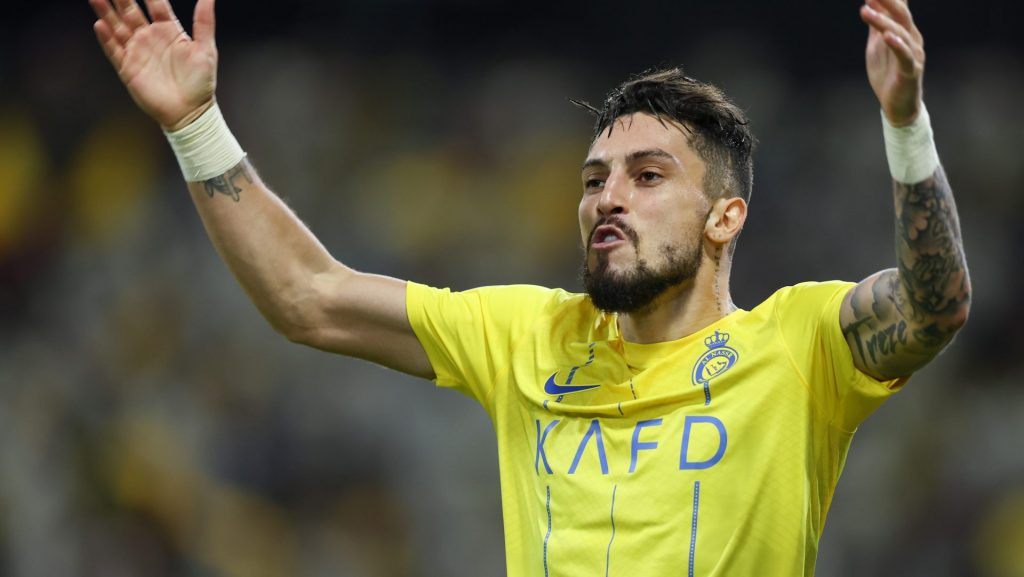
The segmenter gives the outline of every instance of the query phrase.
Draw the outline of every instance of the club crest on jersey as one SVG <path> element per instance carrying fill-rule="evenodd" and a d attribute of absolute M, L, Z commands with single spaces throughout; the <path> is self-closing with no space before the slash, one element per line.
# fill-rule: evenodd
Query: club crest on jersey
<path fill-rule="evenodd" d="M 693 369 L 692 376 L 693 385 L 703 385 L 705 396 L 705 405 L 710 404 L 711 398 L 709 384 L 711 380 L 723 374 L 735 365 L 738 360 L 738 352 L 727 345 L 730 337 L 728 333 L 716 331 L 710 336 L 704 339 L 704 343 L 708 349 L 698 359 Z"/>

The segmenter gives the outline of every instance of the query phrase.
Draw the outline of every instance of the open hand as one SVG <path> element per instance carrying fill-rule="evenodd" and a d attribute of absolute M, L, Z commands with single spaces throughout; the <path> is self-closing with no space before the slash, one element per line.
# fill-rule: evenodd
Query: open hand
<path fill-rule="evenodd" d="M 904 126 L 913 122 L 919 112 L 922 96 L 925 58 L 923 38 L 913 21 L 906 0 L 867 0 L 860 10 L 861 19 L 870 27 L 866 50 L 866 64 L 869 81 L 889 122 L 895 126 Z"/>
<path fill-rule="evenodd" d="M 134 100 L 143 111 L 160 123 L 165 130 L 172 131 L 186 126 L 212 105 L 216 83 L 217 51 L 214 39 L 214 0 L 198 0 L 195 10 L 193 30 L 194 39 L 189 37 L 174 14 L 168 0 L 145 0 L 151 21 L 135 0 L 88 0 L 99 18 L 93 26 L 101 46 Z"/>

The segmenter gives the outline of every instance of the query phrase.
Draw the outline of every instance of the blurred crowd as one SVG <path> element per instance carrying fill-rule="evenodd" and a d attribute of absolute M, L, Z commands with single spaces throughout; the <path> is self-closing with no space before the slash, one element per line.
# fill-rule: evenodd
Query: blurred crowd
<path fill-rule="evenodd" d="M 77 9 L 56 21 L 69 29 L 39 42 L 7 42 L 0 56 L 0 563 L 0 574 L 16 576 L 495 576 L 505 574 L 496 451 L 487 415 L 468 399 L 376 366 L 301 348 L 272 333 L 218 259 L 194 214 L 179 172 L 157 127 L 136 110 L 90 37 L 88 13 Z M 504 52 L 453 61 L 446 53 L 358 50 L 281 34 L 265 41 L 227 32 L 222 18 L 219 100 L 229 123 L 261 173 L 338 259 L 359 269 L 460 289 L 487 284 L 533 283 L 579 290 L 579 167 L 589 142 L 592 119 L 567 103 L 567 97 L 596 101 L 625 74 L 659 62 L 622 59 L 612 67 L 568 53 Z M 1022 577 L 1024 571 L 1024 301 L 1013 291 L 1024 284 L 1024 165 L 1017 156 L 1024 147 L 1024 67 L 1016 49 L 993 43 L 930 53 L 926 93 L 942 159 L 956 193 L 975 291 L 971 320 L 952 347 L 864 424 L 855 440 L 825 529 L 817 574 L 823 576 Z M 686 64 L 692 75 L 718 83 L 748 112 L 759 140 L 750 220 L 736 253 L 732 287 L 737 305 L 750 309 L 780 286 L 805 280 L 858 279 L 894 264 L 892 203 L 877 107 L 861 69 L 853 65 L 812 75 L 793 73 L 783 49 L 788 39 L 736 33 L 692 38 L 659 61 Z"/>

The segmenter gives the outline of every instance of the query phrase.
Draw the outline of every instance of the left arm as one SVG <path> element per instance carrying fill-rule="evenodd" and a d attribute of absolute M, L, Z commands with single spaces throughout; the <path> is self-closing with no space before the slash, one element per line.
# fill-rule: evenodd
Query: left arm
<path fill-rule="evenodd" d="M 897 268 L 880 271 L 857 284 L 846 296 L 840 311 L 840 322 L 858 369 L 880 380 L 885 380 L 908 375 L 931 361 L 950 341 L 966 320 L 970 301 L 970 284 L 954 200 L 943 170 L 939 167 L 932 176 L 916 184 L 895 183 Z"/>
<path fill-rule="evenodd" d="M 930 140 L 930 127 L 926 126 L 931 156 L 886 142 L 894 179 L 897 268 L 880 271 L 854 286 L 846 296 L 840 312 L 840 323 L 858 369 L 882 381 L 908 375 L 931 361 L 951 340 L 967 319 L 971 290 L 956 208 L 951 189 Z M 870 0 L 861 9 L 861 18 L 870 26 L 866 60 L 869 78 L 893 134 L 921 129 L 921 100 L 924 59 L 923 41 L 904 0 Z"/>

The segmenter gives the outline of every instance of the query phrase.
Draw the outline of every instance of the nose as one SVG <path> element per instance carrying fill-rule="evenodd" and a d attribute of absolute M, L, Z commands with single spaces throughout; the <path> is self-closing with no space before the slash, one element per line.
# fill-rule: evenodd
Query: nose
<path fill-rule="evenodd" d="M 628 212 L 628 206 L 631 195 L 631 191 L 626 180 L 616 175 L 612 175 L 607 179 L 598 199 L 597 209 L 600 215 L 605 217 L 615 214 L 620 214 Z"/>

